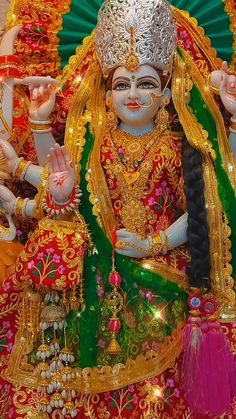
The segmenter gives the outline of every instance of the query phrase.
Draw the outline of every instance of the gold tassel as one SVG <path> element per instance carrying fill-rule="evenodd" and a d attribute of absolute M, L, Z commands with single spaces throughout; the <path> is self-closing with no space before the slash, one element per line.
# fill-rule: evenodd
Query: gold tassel
<path fill-rule="evenodd" d="M 111 355 L 117 355 L 121 353 L 122 351 L 120 346 L 116 338 L 115 334 L 113 334 L 111 340 L 107 349 L 107 352 Z"/>
<path fill-rule="evenodd" d="M 78 310 L 78 309 L 80 305 L 79 298 L 78 300 L 77 294 L 76 285 L 73 285 L 70 292 L 70 300 L 69 298 L 70 309 L 75 311 Z"/>

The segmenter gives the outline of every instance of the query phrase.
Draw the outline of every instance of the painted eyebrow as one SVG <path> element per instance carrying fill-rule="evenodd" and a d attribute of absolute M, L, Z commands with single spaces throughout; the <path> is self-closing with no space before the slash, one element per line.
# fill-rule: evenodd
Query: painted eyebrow
<path fill-rule="evenodd" d="M 157 79 L 153 76 L 143 76 L 137 79 L 137 81 L 139 81 L 145 79 L 151 79 L 155 81 L 159 84 L 160 84 L 159 80 Z"/>
<path fill-rule="evenodd" d="M 130 79 L 126 77 L 118 77 L 114 80 L 113 80 L 112 84 L 113 84 L 117 81 L 119 80 L 120 81 L 128 81 L 129 83 Z"/>
<path fill-rule="evenodd" d="M 158 83 L 159 85 L 160 83 L 158 79 L 157 79 L 153 76 L 143 76 L 137 79 L 137 81 L 139 81 L 145 79 L 152 79 Z M 126 77 L 118 77 L 111 83 L 115 84 L 114 83 L 119 80 L 120 81 L 126 81 L 130 82 L 130 79 Z"/>

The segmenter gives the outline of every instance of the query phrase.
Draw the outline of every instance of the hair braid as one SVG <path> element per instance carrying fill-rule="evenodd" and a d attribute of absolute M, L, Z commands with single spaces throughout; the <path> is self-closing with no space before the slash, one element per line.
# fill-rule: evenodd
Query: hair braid
<path fill-rule="evenodd" d="M 189 282 L 192 287 L 207 288 L 211 288 L 210 279 L 210 268 L 211 270 L 209 248 L 210 250 L 209 237 L 209 231 L 207 218 L 207 214 L 205 206 L 204 187 L 202 164 L 202 158 L 199 152 L 190 145 L 186 138 L 183 139 L 183 160 L 184 182 L 184 188 L 186 197 L 188 216 L 188 225 L 187 232 L 190 249 L 191 261 L 187 269 L 187 274 L 189 278 Z"/>

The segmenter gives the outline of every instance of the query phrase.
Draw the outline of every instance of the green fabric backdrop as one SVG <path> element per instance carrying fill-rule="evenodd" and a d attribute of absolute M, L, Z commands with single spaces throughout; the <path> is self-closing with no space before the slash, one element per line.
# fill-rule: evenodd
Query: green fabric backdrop
<path fill-rule="evenodd" d="M 224 4 L 222 0 L 170 0 L 170 3 L 180 9 L 187 10 L 191 16 L 195 17 L 204 29 L 207 36 L 211 39 L 212 45 L 216 50 L 220 58 L 230 62 L 233 52 L 233 34 L 230 30 L 230 18 L 224 10 Z M 85 36 L 89 35 L 96 25 L 97 19 L 97 13 L 104 0 L 72 0 L 70 12 L 63 16 L 63 28 L 59 34 L 60 43 L 59 52 L 61 59 L 61 64 L 62 68 L 66 65 L 71 55 L 74 55 L 76 47 L 81 44 Z"/>

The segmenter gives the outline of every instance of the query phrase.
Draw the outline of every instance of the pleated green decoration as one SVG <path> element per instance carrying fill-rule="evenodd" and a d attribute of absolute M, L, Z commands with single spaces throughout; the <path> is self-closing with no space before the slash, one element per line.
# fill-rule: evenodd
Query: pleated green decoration
<path fill-rule="evenodd" d="M 221 0 L 170 0 L 171 4 L 180 9 L 188 11 L 192 17 L 196 18 L 199 24 L 204 29 L 206 36 L 210 38 L 212 45 L 216 50 L 219 57 L 230 62 L 233 54 L 233 34 L 230 29 L 230 19 L 228 15 L 224 10 L 225 3 Z M 97 17 L 98 11 L 104 0 L 72 0 L 69 13 L 63 16 L 63 29 L 58 33 L 60 41 L 59 52 L 61 59 L 61 64 L 62 68 L 67 64 L 70 56 L 75 54 L 76 47 L 82 44 L 83 39 L 90 34 L 95 27 L 97 22 Z"/>

